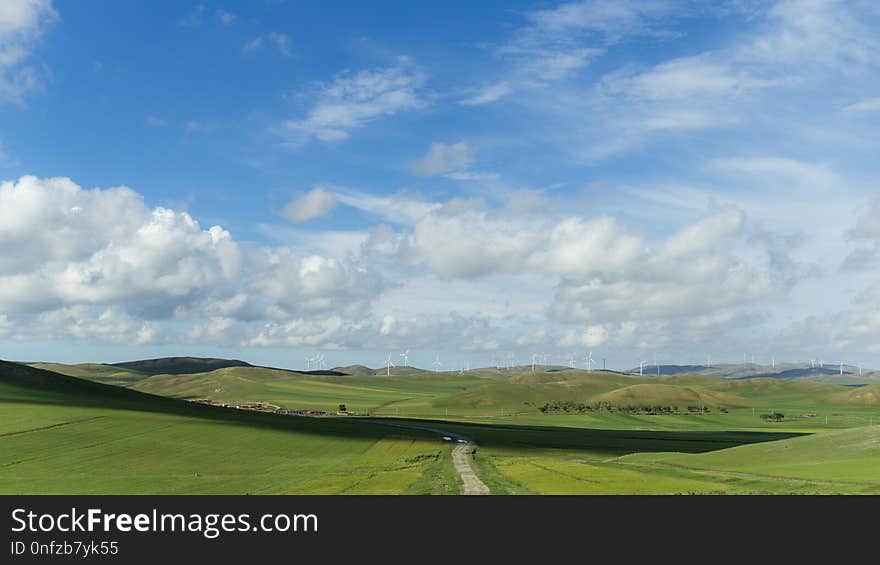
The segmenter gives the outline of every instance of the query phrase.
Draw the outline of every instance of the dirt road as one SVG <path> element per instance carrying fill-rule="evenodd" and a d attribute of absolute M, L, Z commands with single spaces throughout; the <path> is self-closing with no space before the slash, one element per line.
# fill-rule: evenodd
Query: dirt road
<path fill-rule="evenodd" d="M 472 443 L 460 443 L 453 449 L 453 461 L 455 468 L 462 480 L 462 494 L 467 495 L 490 495 L 490 490 L 474 473 L 470 463 L 471 452 L 476 446 Z"/>
<path fill-rule="evenodd" d="M 490 495 L 490 489 L 477 477 L 472 468 L 470 461 L 471 451 L 477 447 L 470 438 L 440 429 L 431 427 L 368 419 L 372 422 L 400 428 L 428 431 L 445 437 L 452 438 L 457 444 L 452 453 L 454 466 L 462 481 L 462 495 Z"/>

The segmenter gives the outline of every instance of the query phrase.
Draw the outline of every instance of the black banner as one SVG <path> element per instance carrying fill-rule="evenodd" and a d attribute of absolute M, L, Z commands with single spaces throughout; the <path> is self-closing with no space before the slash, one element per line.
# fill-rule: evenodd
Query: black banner
<path fill-rule="evenodd" d="M 411 562 L 429 558 L 471 561 L 487 551 L 496 559 L 557 556 L 588 559 L 600 555 L 619 556 L 627 561 L 675 555 L 714 559 L 720 554 L 765 559 L 770 551 L 791 558 L 792 552 L 809 554 L 836 543 L 844 543 L 848 553 L 872 545 L 878 499 L 874 497 L 701 497 L 655 497 L 623 496 L 535 497 L 265 496 L 1 496 L 4 557 L 0 563 L 68 561 L 147 563 L 196 556 L 204 563 L 243 563 L 261 559 L 289 561 L 307 559 L 379 562 Z"/>

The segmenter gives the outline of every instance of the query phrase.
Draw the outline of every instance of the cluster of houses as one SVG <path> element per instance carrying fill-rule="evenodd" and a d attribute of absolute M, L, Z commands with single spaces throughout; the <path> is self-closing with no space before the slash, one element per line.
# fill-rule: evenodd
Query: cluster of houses
<path fill-rule="evenodd" d="M 297 416 L 316 416 L 339 415 L 346 416 L 355 414 L 346 410 L 344 405 L 340 405 L 340 410 L 333 413 L 321 410 L 305 409 L 297 409 L 293 410 L 287 409 L 283 409 L 277 406 L 260 402 L 233 404 L 207 399 L 195 399 L 190 402 L 220 407 L 254 411 L 270 412 L 275 414 Z"/>
<path fill-rule="evenodd" d="M 273 413 L 278 414 L 286 415 L 307 416 L 323 416 L 328 414 L 328 412 L 319 410 L 304 409 L 294 410 L 278 409 L 273 411 Z"/>

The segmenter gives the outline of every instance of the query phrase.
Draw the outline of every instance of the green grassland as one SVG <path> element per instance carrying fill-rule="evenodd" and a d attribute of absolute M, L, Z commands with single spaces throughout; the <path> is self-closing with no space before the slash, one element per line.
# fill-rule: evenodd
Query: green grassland
<path fill-rule="evenodd" d="M 450 444 L 426 432 L 383 426 L 382 421 L 440 429 L 474 439 L 480 447 L 473 465 L 478 476 L 497 494 L 876 493 L 880 489 L 880 426 L 880 399 L 874 385 L 858 388 L 807 380 L 762 378 L 735 380 L 689 375 L 638 378 L 609 372 L 571 370 L 510 372 L 497 371 L 320 376 L 256 367 L 228 367 L 202 373 L 114 376 L 119 367 L 80 365 L 48 367 L 78 377 L 120 385 L 91 391 L 81 383 L 73 393 L 56 384 L 44 391 L 0 380 L 0 492 L 30 492 L 39 484 L 49 485 L 47 492 L 458 493 L 461 484 L 451 462 Z M 335 411 L 339 404 L 372 418 L 310 418 L 247 413 L 167 399 L 210 399 L 227 403 L 262 402 L 285 408 Z M 607 408 L 542 412 L 541 407 L 559 400 Z M 769 413 L 784 413 L 781 422 L 761 418 Z M 668 406 L 670 413 L 642 409 L 652 406 Z M 132 398 L 106 396 L 109 390 Z M 706 407 L 706 412 L 688 411 L 693 406 Z"/>
<path fill-rule="evenodd" d="M 46 370 L 70 376 L 82 378 L 106 384 L 121 386 L 127 386 L 149 377 L 149 374 L 129 369 L 124 369 L 110 365 L 91 363 L 73 364 L 69 365 L 54 363 L 32 363 L 32 367 Z"/>
<path fill-rule="evenodd" d="M 0 361 L 0 494 L 26 493 L 188 493 L 442 493 L 459 492 L 450 459 L 450 447 L 430 434 L 335 418 L 316 419 L 263 414 L 216 408 L 162 398 Z"/>

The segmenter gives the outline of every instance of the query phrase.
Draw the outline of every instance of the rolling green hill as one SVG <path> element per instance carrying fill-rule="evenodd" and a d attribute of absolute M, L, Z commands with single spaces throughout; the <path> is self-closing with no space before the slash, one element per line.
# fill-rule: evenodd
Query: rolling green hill
<path fill-rule="evenodd" d="M 459 487 L 448 444 L 426 431 L 400 428 L 399 424 L 430 427 L 476 439 L 482 455 L 474 460 L 475 471 L 495 493 L 632 493 L 877 492 L 878 427 L 865 427 L 880 411 L 857 394 L 873 391 L 799 380 L 767 379 L 725 380 L 689 375 L 641 378 L 611 373 L 573 370 L 508 374 L 426 372 L 396 376 L 366 375 L 322 376 L 250 366 L 232 366 L 201 373 L 115 376 L 109 365 L 79 365 L 58 368 L 89 375 L 91 381 L 14 363 L 0 362 L 0 493 L 407 493 L 454 493 Z M 583 402 L 600 400 L 618 405 L 698 404 L 729 407 L 729 413 L 651 415 L 620 410 L 570 414 L 543 414 L 538 403 L 564 399 Z M 309 418 L 217 408 L 180 399 L 210 398 L 232 403 L 258 401 L 289 408 L 333 410 L 342 403 L 355 412 L 415 418 Z M 771 411 L 787 413 L 780 423 L 760 418 Z M 97 381 L 114 379 L 127 386 L 110 386 Z M 820 432 L 799 438 L 795 432 Z"/>
<path fill-rule="evenodd" d="M 682 407 L 690 405 L 703 405 L 733 407 L 740 407 L 749 406 L 754 404 L 745 398 L 732 394 L 704 389 L 698 389 L 670 384 L 656 383 L 641 383 L 620 388 L 593 397 L 592 401 L 605 402 L 618 406 L 628 406 L 677 405 Z"/>
<path fill-rule="evenodd" d="M 880 493 L 880 426 L 868 426 L 793 438 L 775 442 L 739 446 L 703 454 L 640 454 L 624 456 L 622 460 L 634 464 L 685 470 L 696 476 L 707 472 L 745 482 L 756 481 L 767 483 L 768 489 L 775 485 L 775 491 L 789 489 L 796 492 L 851 492 Z"/>
<path fill-rule="evenodd" d="M 862 387 L 854 388 L 834 394 L 829 397 L 829 401 L 833 404 L 844 405 L 880 406 L 880 384 L 875 384 Z"/>
<path fill-rule="evenodd" d="M 87 379 L 106 384 L 125 386 L 149 377 L 149 374 L 131 369 L 123 369 L 117 366 L 94 363 L 86 363 L 69 365 L 54 363 L 33 363 L 29 366 L 71 376 Z"/>
<path fill-rule="evenodd" d="M 205 406 L 71 377 L 23 365 L 0 361 L 0 493 L 103 493 L 430 493 L 458 493 L 457 479 L 451 465 L 450 447 L 427 432 L 405 430 L 342 418 L 309 418 L 263 414 Z"/>

